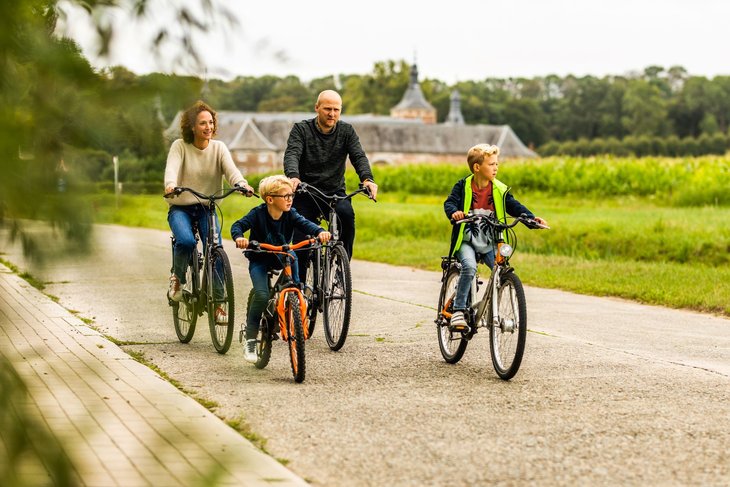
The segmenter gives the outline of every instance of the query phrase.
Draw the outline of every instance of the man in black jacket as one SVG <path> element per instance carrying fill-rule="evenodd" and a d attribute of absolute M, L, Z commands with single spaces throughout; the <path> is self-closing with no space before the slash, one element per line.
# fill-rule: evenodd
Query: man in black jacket
<path fill-rule="evenodd" d="M 345 196 L 346 192 L 344 175 L 348 156 L 361 181 L 370 191 L 372 198 L 377 197 L 377 186 L 374 182 L 369 162 L 353 126 L 339 120 L 342 108 L 342 99 L 336 91 L 326 90 L 319 94 L 315 107 L 316 117 L 296 123 L 290 132 L 284 157 L 284 172 L 294 182 L 295 190 L 301 181 L 310 184 L 329 195 L 337 194 Z M 336 210 L 340 223 L 340 237 L 350 258 L 352 254 L 355 235 L 355 215 L 350 200 L 343 200 L 338 205 Z M 293 205 L 299 213 L 309 220 L 318 223 L 322 215 L 313 197 L 308 194 L 297 193 Z M 304 279 L 307 262 L 300 257 L 300 276 Z M 299 241 L 305 236 L 295 233 L 294 240 Z"/>

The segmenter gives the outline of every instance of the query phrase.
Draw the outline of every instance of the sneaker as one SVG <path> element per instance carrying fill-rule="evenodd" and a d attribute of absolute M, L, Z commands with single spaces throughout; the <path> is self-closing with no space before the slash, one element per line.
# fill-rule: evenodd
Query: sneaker
<path fill-rule="evenodd" d="M 180 302 L 182 297 L 182 289 L 178 278 L 173 274 L 170 278 L 170 283 L 168 293 L 168 298 L 173 301 Z"/>
<path fill-rule="evenodd" d="M 257 343 L 257 339 L 247 339 L 244 349 L 244 358 L 247 362 L 254 363 L 256 362 L 258 358 L 256 349 Z"/>
<path fill-rule="evenodd" d="M 218 305 L 220 306 L 217 306 L 214 313 L 215 317 L 216 324 L 224 325 L 228 324 L 228 316 L 225 310 L 223 305 Z"/>
<path fill-rule="evenodd" d="M 468 329 L 468 325 L 467 325 L 463 311 L 456 311 L 452 313 L 451 321 L 449 327 L 450 331 L 463 331 Z"/>

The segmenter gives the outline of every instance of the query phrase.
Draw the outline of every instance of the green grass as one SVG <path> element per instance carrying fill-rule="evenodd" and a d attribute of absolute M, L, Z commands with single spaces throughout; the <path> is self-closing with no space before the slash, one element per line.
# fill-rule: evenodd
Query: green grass
<path fill-rule="evenodd" d="M 512 262 L 525 284 L 592 295 L 621 297 L 645 303 L 730 315 L 730 207 L 669 207 L 652 198 L 619 197 L 595 199 L 572 196 L 559 198 L 541 193 L 516 193 L 515 196 L 537 214 L 548 220 L 552 228 L 547 231 L 531 231 L 521 226 L 517 227 L 518 247 Z M 354 258 L 438 271 L 441 256 L 447 254 L 451 228 L 442 210 L 443 196 L 382 193 L 377 204 L 360 197 L 353 199 L 357 214 L 357 239 Z M 167 205 L 160 196 L 136 196 L 124 195 L 117 211 L 113 196 L 95 196 L 93 202 L 97 222 L 167 229 L 166 217 Z M 223 202 L 223 237 L 228 238 L 231 224 L 260 202 L 260 199 L 232 196 Z"/>

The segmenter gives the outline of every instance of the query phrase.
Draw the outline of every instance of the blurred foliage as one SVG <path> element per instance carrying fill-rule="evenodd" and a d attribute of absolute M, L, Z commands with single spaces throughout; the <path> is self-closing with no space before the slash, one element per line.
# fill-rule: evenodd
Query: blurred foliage
<path fill-rule="evenodd" d="M 118 155 L 126 161 L 121 174 L 128 180 L 160 179 L 166 148 L 161 134 L 169 119 L 180 109 L 199 97 L 202 83 L 199 79 L 156 74 L 140 77 L 121 67 L 100 71 L 93 69 L 74 41 L 58 36 L 57 23 L 68 5 L 81 5 L 97 28 L 98 53 L 106 53 L 114 33 L 113 24 L 106 21 L 105 14 L 114 9 L 127 10 L 139 17 L 144 16 L 151 4 L 162 0 L 68 0 L 63 3 L 53 0 L 18 0 L 0 3 L 0 152 L 0 224 L 8 227 L 10 238 L 22 240 L 25 253 L 34 259 L 42 259 L 41 246 L 23 224 L 24 219 L 46 220 L 57 237 L 65 237 L 82 249 L 87 245 L 90 228 L 90 213 L 79 198 L 83 183 L 113 176 L 112 155 Z M 216 1 L 198 0 L 200 14 L 194 14 L 190 4 L 176 4 L 179 38 L 162 25 L 150 49 L 153 54 L 163 45 L 178 43 L 178 57 L 189 65 L 200 61 L 200 55 L 184 34 L 209 29 L 212 23 L 231 18 Z"/>

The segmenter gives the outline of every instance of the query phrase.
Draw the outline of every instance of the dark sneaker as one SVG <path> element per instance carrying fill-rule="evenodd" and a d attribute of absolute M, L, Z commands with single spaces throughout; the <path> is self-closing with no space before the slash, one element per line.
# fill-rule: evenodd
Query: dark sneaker
<path fill-rule="evenodd" d="M 170 283 L 168 293 L 168 298 L 173 301 L 177 302 L 181 301 L 182 295 L 182 289 L 179 281 L 176 275 L 172 275 L 170 278 Z"/>
<path fill-rule="evenodd" d="M 250 363 L 254 363 L 258 360 L 256 347 L 257 345 L 257 339 L 247 339 L 244 349 L 244 359 Z"/>

